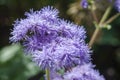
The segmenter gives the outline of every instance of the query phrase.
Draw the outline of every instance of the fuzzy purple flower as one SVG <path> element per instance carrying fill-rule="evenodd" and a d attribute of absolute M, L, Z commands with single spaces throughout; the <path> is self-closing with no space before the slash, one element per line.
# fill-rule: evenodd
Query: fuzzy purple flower
<path fill-rule="evenodd" d="M 29 51 L 41 50 L 41 47 L 47 44 L 48 43 L 49 43 L 53 40 L 55 40 L 55 38 L 60 36 L 64 37 L 73 38 L 85 39 L 86 38 L 85 33 L 86 33 L 83 27 L 78 26 L 72 23 L 62 20 L 58 18 L 58 11 L 57 9 L 53 9 L 53 7 L 48 7 L 50 6 L 43 8 L 39 11 L 35 11 L 35 12 L 32 10 L 30 10 L 30 13 L 26 13 L 24 14 L 28 17 L 26 19 L 22 19 L 19 21 L 17 20 L 14 25 L 13 31 L 11 33 L 12 37 L 10 37 L 10 41 L 13 42 L 17 42 L 21 41 L 24 43 L 22 43 L 26 50 L 26 51 L 31 52 Z"/>
<path fill-rule="evenodd" d="M 78 40 L 74 40 L 67 38 L 63 38 L 59 37 L 54 41 L 45 46 L 44 47 L 42 50 L 43 51 L 37 51 L 33 53 L 32 58 L 33 56 L 33 61 L 34 61 L 43 69 L 49 68 L 52 69 L 56 69 L 54 70 L 64 68 L 66 68 L 64 69 L 74 67 L 76 65 L 81 65 L 85 63 L 89 63 L 91 58 L 90 57 L 90 51 L 88 47 L 84 42 L 83 40 L 79 41 Z"/>
<path fill-rule="evenodd" d="M 43 8 L 39 11 L 32 12 L 34 11 L 32 10 L 31 9 L 29 14 L 28 12 L 24 14 L 28 17 L 25 19 L 20 19 L 20 21 L 16 20 L 14 26 L 13 31 L 11 33 L 12 37 L 10 37 L 10 39 L 12 42 L 16 42 L 26 39 L 27 36 L 29 36 L 33 34 L 37 34 L 37 33 L 41 35 L 43 35 L 48 32 L 43 32 L 47 30 L 50 34 L 50 32 L 49 30 L 51 29 L 51 31 L 56 29 L 56 25 L 55 27 L 54 22 L 55 24 L 59 21 L 57 20 L 58 16 L 57 16 L 58 14 L 58 10 L 56 9 L 52 9 L 54 8 L 49 6 L 44 8 Z"/>
<path fill-rule="evenodd" d="M 87 44 L 85 42 L 86 35 L 84 34 L 86 33 L 83 27 L 81 27 L 67 21 L 58 18 L 58 10 L 52 8 L 54 7 L 47 7 L 43 8 L 39 11 L 35 11 L 31 10 L 30 13 L 25 13 L 26 17 L 27 15 L 26 19 L 21 19 L 20 21 L 16 21 L 15 25 L 14 23 L 14 28 L 12 32 L 11 31 L 12 37 L 11 36 L 10 39 L 12 42 L 21 42 L 25 49 L 26 53 L 31 53 L 32 59 L 34 61 L 43 69 L 49 68 L 52 69 L 70 68 L 76 65 L 80 65 L 89 62 L 91 58 L 90 57 L 90 51 Z"/>
<path fill-rule="evenodd" d="M 60 28 L 59 30 L 61 35 L 61 36 L 66 37 L 73 39 L 77 39 L 81 40 L 82 38 L 84 40 L 86 37 L 86 33 L 85 35 L 86 32 L 84 28 L 82 27 L 84 26 L 79 26 L 72 23 L 68 21 L 62 20 L 59 21 L 60 26 L 59 24 Z"/>
<path fill-rule="evenodd" d="M 81 3 L 80 3 L 83 8 L 87 8 L 88 6 L 88 1 L 86 0 L 82 0 Z"/>
<path fill-rule="evenodd" d="M 71 71 L 66 72 L 64 76 L 64 80 L 105 80 L 103 76 L 100 76 L 99 72 L 93 69 L 93 66 L 90 64 L 85 64 L 81 66 L 78 66 L 74 67 Z"/>
<path fill-rule="evenodd" d="M 93 70 L 91 66 L 92 65 L 89 65 L 91 59 L 90 56 L 91 51 L 90 50 L 88 46 L 85 42 L 86 35 L 84 34 L 86 33 L 83 27 L 79 26 L 67 21 L 63 20 L 58 17 L 58 13 L 59 13 L 57 9 L 52 9 L 54 8 L 49 6 L 44 8 L 43 7 L 40 11 L 36 11 L 30 10 L 30 13 L 27 12 L 25 13 L 26 17 L 25 19 L 17 20 L 16 21 L 14 25 L 13 31 L 11 33 L 12 37 L 10 37 L 10 41 L 14 43 L 19 42 L 23 45 L 26 52 L 26 53 L 30 53 L 31 57 L 32 55 L 32 59 L 41 69 L 45 70 L 46 68 L 49 69 L 51 74 L 50 75 L 51 80 L 103 80 L 105 79 L 101 76 L 100 76 L 98 72 Z M 65 74 L 64 76 L 60 74 L 59 74 L 56 72 L 62 69 L 64 69 L 66 73 Z M 66 71 L 68 70 L 73 70 L 70 72 Z"/>
<path fill-rule="evenodd" d="M 115 7 L 118 11 L 119 13 L 120 11 L 120 0 L 115 0 L 115 4 L 114 2 Z"/>

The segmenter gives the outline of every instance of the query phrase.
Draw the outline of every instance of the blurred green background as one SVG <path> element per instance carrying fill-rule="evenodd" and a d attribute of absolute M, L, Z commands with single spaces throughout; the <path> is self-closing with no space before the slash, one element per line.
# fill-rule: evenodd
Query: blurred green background
<path fill-rule="evenodd" d="M 86 42 L 88 43 L 92 35 L 95 28 L 93 24 L 93 18 L 90 10 L 86 9 L 82 9 L 82 8 L 80 5 L 80 0 L 0 0 L 0 80 L 43 80 L 42 77 L 43 79 L 44 72 L 40 71 L 40 68 L 38 67 L 31 61 L 29 56 L 24 55 L 22 48 L 19 44 L 13 45 L 9 42 L 9 39 L 10 33 L 13 27 L 13 25 L 12 25 L 17 18 L 24 18 L 24 13 L 32 8 L 35 10 L 39 10 L 43 7 L 46 6 L 51 5 L 60 10 L 60 17 L 68 20 L 80 25 L 84 25 L 87 31 L 87 37 Z M 96 65 L 96 69 L 97 69 L 105 76 L 106 80 L 120 80 L 120 18 L 119 16 L 116 20 L 111 23 L 112 27 L 110 30 L 104 29 L 102 29 L 102 30 L 99 34 L 95 44 L 92 49 L 93 50 L 92 59 L 93 57 L 92 62 Z M 95 11 L 98 17 L 98 21 L 100 19 L 103 13 L 108 5 L 104 5 L 102 4 L 107 4 L 107 0 L 104 0 L 100 3 L 96 4 L 98 9 Z M 111 13 L 109 17 L 110 17 L 116 14 L 118 12 L 113 8 Z"/>

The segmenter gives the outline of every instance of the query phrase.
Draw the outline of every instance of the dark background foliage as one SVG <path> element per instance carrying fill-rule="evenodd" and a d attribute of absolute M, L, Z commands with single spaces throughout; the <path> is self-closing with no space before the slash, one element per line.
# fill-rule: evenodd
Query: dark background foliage
<path fill-rule="evenodd" d="M 13 25 L 12 25 L 17 18 L 24 18 L 24 13 L 30 9 L 32 8 L 35 10 L 39 10 L 43 7 L 46 6 L 51 5 L 59 9 L 60 13 L 59 16 L 80 25 L 84 25 L 87 31 L 87 36 L 86 42 L 88 43 L 93 33 L 95 27 L 94 26 L 92 23 L 93 19 L 91 14 L 89 10 L 83 9 L 80 6 L 80 1 L 78 0 L 0 0 L 0 80 L 42 80 L 44 73 L 42 70 L 41 72 L 39 67 L 38 67 L 33 63 L 31 61 L 29 56 L 25 56 L 23 52 L 22 48 L 19 44 L 17 45 L 11 45 L 10 40 L 9 42 L 10 33 L 13 27 Z M 105 76 L 106 80 L 120 80 L 120 18 L 119 16 L 116 20 L 111 23 L 112 27 L 113 28 L 109 30 L 105 29 L 102 29 L 102 30 L 98 36 L 97 40 L 92 49 L 93 50 L 92 57 L 92 62 L 96 65 L 96 69 L 97 69 Z M 105 10 L 102 4 L 102 7 L 98 5 L 99 8 L 96 12 L 98 19 L 100 19 L 102 14 Z M 113 8 L 111 13 L 110 16 L 112 16 L 116 14 L 118 12 Z M 106 2 L 103 3 L 107 4 Z"/>

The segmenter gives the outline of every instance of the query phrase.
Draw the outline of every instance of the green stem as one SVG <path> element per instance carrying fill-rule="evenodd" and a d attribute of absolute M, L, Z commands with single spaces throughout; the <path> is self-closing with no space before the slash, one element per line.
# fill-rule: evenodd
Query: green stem
<path fill-rule="evenodd" d="M 50 80 L 50 72 L 48 68 L 46 70 L 46 76 L 47 80 Z"/>
<path fill-rule="evenodd" d="M 92 15 L 95 21 L 98 23 L 98 20 L 96 14 L 94 10 L 90 11 L 92 12 Z"/>
<path fill-rule="evenodd" d="M 108 7 L 101 20 L 99 24 L 100 25 L 107 19 L 111 10 L 111 6 L 109 7 Z"/>
<path fill-rule="evenodd" d="M 111 7 L 108 7 L 100 21 L 93 34 L 91 39 L 89 43 L 89 47 L 92 47 L 97 37 L 99 32 L 100 32 L 100 29 L 103 22 L 104 24 L 104 22 L 107 18 L 111 10 Z"/>
<path fill-rule="evenodd" d="M 92 47 L 93 43 L 94 43 L 97 36 L 100 31 L 99 27 L 98 29 L 97 27 L 95 30 L 89 43 L 89 47 Z"/>
<path fill-rule="evenodd" d="M 117 14 L 113 16 L 104 23 L 104 24 L 108 24 L 112 22 L 114 20 L 119 16 L 120 16 L 120 13 L 117 13 Z"/>

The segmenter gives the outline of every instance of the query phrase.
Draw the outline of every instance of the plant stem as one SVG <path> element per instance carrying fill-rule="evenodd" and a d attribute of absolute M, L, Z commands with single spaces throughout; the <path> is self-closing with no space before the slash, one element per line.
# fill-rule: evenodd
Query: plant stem
<path fill-rule="evenodd" d="M 119 16 L 120 16 L 120 13 L 117 13 L 117 14 L 113 16 L 104 23 L 104 24 L 108 24 L 112 22 L 114 20 Z"/>
<path fill-rule="evenodd" d="M 49 80 L 50 80 L 50 72 L 48 68 L 46 70 L 46 79 Z"/>
<path fill-rule="evenodd" d="M 96 14 L 94 10 L 90 11 L 92 12 L 92 15 L 95 21 L 98 23 L 98 20 Z"/>
<path fill-rule="evenodd" d="M 101 29 L 97 28 L 95 30 L 89 43 L 89 47 L 92 47 L 93 43 L 94 43 L 97 36 L 100 30 Z"/>
<path fill-rule="evenodd" d="M 96 25 L 96 28 L 89 43 L 89 47 L 92 47 L 97 37 L 99 32 L 100 32 L 100 29 L 103 22 L 104 24 L 104 22 L 107 18 L 111 10 L 111 7 L 108 7 L 100 21 L 98 25 L 97 27 Z"/>
<path fill-rule="evenodd" d="M 108 7 L 101 20 L 99 24 L 99 26 L 106 20 L 109 15 L 110 11 L 111 11 L 111 7 L 112 6 Z"/>

